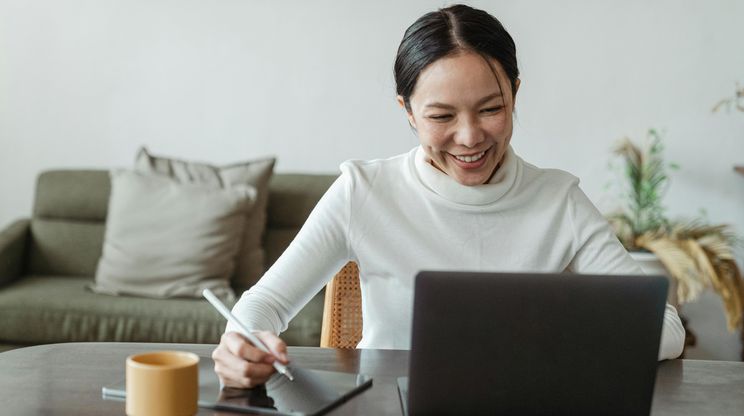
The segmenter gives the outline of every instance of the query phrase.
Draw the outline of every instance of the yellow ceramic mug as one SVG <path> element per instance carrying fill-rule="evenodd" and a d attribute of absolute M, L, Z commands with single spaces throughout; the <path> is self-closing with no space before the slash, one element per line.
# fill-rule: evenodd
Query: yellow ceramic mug
<path fill-rule="evenodd" d="M 172 351 L 157 351 L 129 356 L 126 361 L 126 414 L 132 416 L 180 416 L 193 415 L 197 412 L 198 390 L 198 367 L 199 357 L 193 353 Z"/>

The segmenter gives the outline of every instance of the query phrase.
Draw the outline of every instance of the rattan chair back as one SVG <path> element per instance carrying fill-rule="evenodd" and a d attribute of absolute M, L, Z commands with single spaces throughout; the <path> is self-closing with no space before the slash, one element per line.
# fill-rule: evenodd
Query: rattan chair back
<path fill-rule="evenodd" d="M 361 339 L 362 333 L 362 321 L 361 298 L 359 275 L 359 270 L 355 262 L 349 262 L 337 273 L 327 285 L 325 291 L 325 299 L 322 325 L 320 346 L 326 348 L 340 348 L 351 349 L 355 348 Z"/>

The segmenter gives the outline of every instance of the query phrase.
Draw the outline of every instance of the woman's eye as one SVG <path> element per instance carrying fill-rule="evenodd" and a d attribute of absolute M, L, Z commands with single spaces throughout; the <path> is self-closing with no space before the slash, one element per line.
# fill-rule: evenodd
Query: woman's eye
<path fill-rule="evenodd" d="M 447 120 L 452 117 L 450 116 L 452 115 L 445 114 L 441 114 L 443 115 L 430 115 L 429 118 L 436 121 L 442 121 Z"/>
<path fill-rule="evenodd" d="M 490 114 L 495 113 L 499 111 L 504 107 L 492 107 L 481 110 L 482 113 L 485 113 Z"/>

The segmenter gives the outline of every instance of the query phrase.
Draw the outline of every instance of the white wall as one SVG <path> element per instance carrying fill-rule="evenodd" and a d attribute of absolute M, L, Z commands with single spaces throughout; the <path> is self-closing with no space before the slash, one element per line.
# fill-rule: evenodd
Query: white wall
<path fill-rule="evenodd" d="M 394 55 L 405 28 L 420 15 L 444 4 L 438 1 L 332 1 L 43 0 L 0 0 L 0 225 L 30 213 L 35 175 L 45 169 L 65 167 L 107 167 L 131 165 L 137 147 L 144 144 L 156 153 L 223 163 L 270 154 L 278 156 L 278 171 L 333 172 L 343 159 L 384 157 L 406 151 L 417 143 L 394 99 L 392 68 Z M 744 85 L 741 20 L 744 3 L 736 0 L 694 1 L 529 1 L 469 2 L 499 17 L 515 39 L 522 73 L 514 147 L 525 159 L 540 166 L 564 168 L 581 178 L 584 191 L 604 210 L 612 206 L 611 196 L 603 188 L 613 178 L 606 166 L 613 141 L 626 135 L 639 139 L 650 126 L 666 130 L 667 158 L 683 168 L 674 174 L 666 202 L 671 214 L 691 216 L 705 208 L 711 221 L 731 223 L 744 234 L 744 177 L 733 173 L 733 164 L 744 163 L 744 112 L 710 113 L 720 99 L 734 96 L 736 81 Z"/>

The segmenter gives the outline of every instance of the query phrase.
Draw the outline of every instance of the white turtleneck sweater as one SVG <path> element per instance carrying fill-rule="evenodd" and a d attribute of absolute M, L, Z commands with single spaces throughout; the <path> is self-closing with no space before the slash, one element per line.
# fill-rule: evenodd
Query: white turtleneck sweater
<path fill-rule="evenodd" d="M 563 171 L 537 168 L 525 162 L 509 149 L 501 166 L 488 184 L 465 187 L 432 166 L 419 146 L 405 154 L 382 160 L 344 162 L 340 167 L 342 174 L 321 199 L 292 243 L 256 285 L 242 295 L 232 311 L 250 327 L 279 333 L 287 328 L 289 322 L 347 261 L 353 260 L 359 265 L 364 325 L 360 348 L 406 349 L 410 347 L 414 278 L 419 270 L 570 272 L 590 274 L 641 274 L 639 267 L 626 252 L 603 217 L 579 188 L 577 178 Z M 683 349 L 684 331 L 675 309 L 667 304 L 658 358 L 666 359 L 678 357 Z M 227 331 L 236 329 L 228 324 Z"/>

